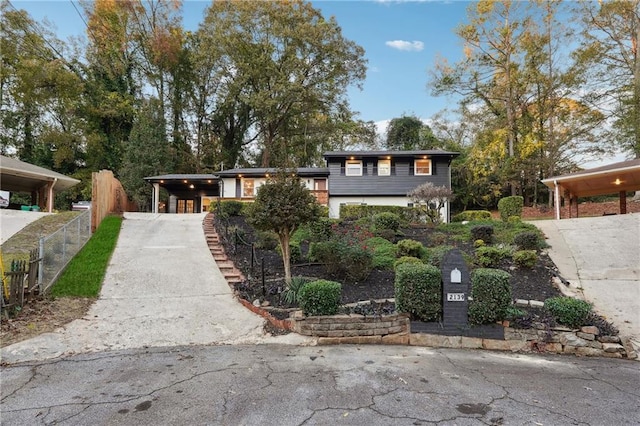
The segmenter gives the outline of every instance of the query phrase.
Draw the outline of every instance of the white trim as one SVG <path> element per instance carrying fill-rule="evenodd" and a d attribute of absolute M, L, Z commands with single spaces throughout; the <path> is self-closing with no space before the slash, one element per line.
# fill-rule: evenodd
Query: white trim
<path fill-rule="evenodd" d="M 433 165 L 431 159 L 415 159 L 414 162 L 414 175 L 417 176 L 428 176 L 432 175 L 432 169 Z M 428 162 L 429 164 L 429 173 L 418 173 L 418 162 Z"/>
<path fill-rule="evenodd" d="M 379 159 L 377 165 L 377 175 L 380 176 L 391 176 L 391 160 L 389 159 Z M 380 164 L 384 164 L 385 166 L 383 169 Z M 385 173 L 381 173 L 381 170 L 385 170 Z"/>
<path fill-rule="evenodd" d="M 360 160 L 346 160 L 345 163 L 345 176 L 362 176 L 363 174 L 363 162 Z M 359 165 L 359 173 L 355 174 L 356 173 L 349 173 L 350 167 L 349 169 L 349 164 L 354 165 Z"/>

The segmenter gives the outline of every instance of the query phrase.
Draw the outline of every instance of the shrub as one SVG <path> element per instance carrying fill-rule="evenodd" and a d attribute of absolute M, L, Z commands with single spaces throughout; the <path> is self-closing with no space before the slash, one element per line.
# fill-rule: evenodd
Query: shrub
<path fill-rule="evenodd" d="M 479 247 L 475 250 L 476 258 L 476 262 L 479 266 L 487 268 L 488 267 L 497 267 L 501 260 L 502 260 L 510 255 L 510 249 L 501 247 L 481 246 L 483 247 Z"/>
<path fill-rule="evenodd" d="M 485 244 L 484 240 L 480 239 L 474 241 L 474 247 L 476 248 L 485 246 Z"/>
<path fill-rule="evenodd" d="M 545 307 L 551 314 L 558 323 L 574 328 L 577 328 L 583 325 L 587 319 L 591 310 L 591 304 L 584 301 L 568 297 L 554 297 L 546 300 L 545 303 Z"/>
<path fill-rule="evenodd" d="M 352 244 L 346 241 L 338 239 L 333 239 L 329 241 L 312 243 L 310 247 L 309 256 L 310 259 L 323 263 L 327 272 L 331 275 L 343 278 L 350 282 L 354 282 L 361 281 L 367 278 L 373 268 L 373 257 L 371 252 L 359 244 Z"/>
<path fill-rule="evenodd" d="M 301 287 L 298 293 L 298 298 L 300 306 L 304 314 L 310 316 L 329 315 L 333 315 L 337 313 L 341 296 L 341 284 L 337 282 L 325 280 L 318 280 L 306 284 Z"/>
<path fill-rule="evenodd" d="M 457 222 L 470 221 L 491 219 L 491 213 L 486 210 L 467 210 L 453 216 L 451 220 L 453 222 Z"/>
<path fill-rule="evenodd" d="M 519 249 L 524 250 L 537 250 L 540 246 L 540 242 L 539 235 L 535 232 L 528 231 L 524 231 L 519 233 L 514 236 L 513 242 Z"/>
<path fill-rule="evenodd" d="M 506 320 L 513 321 L 517 319 L 523 318 L 527 316 L 527 312 L 512 305 L 511 304 L 506 310 L 504 319 Z"/>
<path fill-rule="evenodd" d="M 425 256 L 421 257 L 423 259 L 428 262 L 434 266 L 439 267 L 446 253 L 454 248 L 453 246 L 445 245 L 441 246 L 433 247 L 427 249 Z"/>
<path fill-rule="evenodd" d="M 365 217 L 371 217 L 378 213 L 387 212 L 395 213 L 400 217 L 402 221 L 413 223 L 419 222 L 421 213 L 420 210 L 414 207 L 392 206 L 359 205 L 358 205 L 341 205 L 339 214 L 341 219 L 348 220 L 356 220 Z"/>
<path fill-rule="evenodd" d="M 517 251 L 513 254 L 513 259 L 517 266 L 531 268 L 536 265 L 538 258 L 536 250 L 521 250 Z"/>
<path fill-rule="evenodd" d="M 333 232 L 332 227 L 335 221 L 326 217 L 319 217 L 318 219 L 308 224 L 310 240 L 313 241 L 325 241 L 331 238 Z"/>
<path fill-rule="evenodd" d="M 441 273 L 439 269 L 432 265 L 406 263 L 398 266 L 396 270 L 395 285 L 395 295 L 396 311 L 408 313 L 415 319 L 426 321 L 437 321 L 441 315 Z"/>
<path fill-rule="evenodd" d="M 504 319 L 508 309 L 511 304 L 511 287 L 509 283 L 510 274 L 501 270 L 481 268 L 471 272 L 471 282 L 472 286 L 471 291 L 472 300 L 469 305 L 469 319 L 472 324 L 489 324 Z"/>
<path fill-rule="evenodd" d="M 422 260 L 415 257 L 407 256 L 402 256 L 394 262 L 394 269 L 397 269 L 399 265 L 406 264 L 421 264 L 425 263 Z"/>
<path fill-rule="evenodd" d="M 237 216 L 241 215 L 244 204 L 243 202 L 235 200 L 226 200 L 220 202 L 220 210 L 223 215 L 230 216 Z"/>
<path fill-rule="evenodd" d="M 520 216 L 512 215 L 514 216 L 509 216 L 507 220 L 507 223 L 514 224 L 516 224 L 522 221 L 522 219 Z"/>
<path fill-rule="evenodd" d="M 396 231 L 400 228 L 400 218 L 397 214 L 389 212 L 383 212 L 377 214 L 373 216 L 373 223 L 376 229 L 386 229 Z"/>
<path fill-rule="evenodd" d="M 396 244 L 397 248 L 397 255 L 400 257 L 405 256 L 409 256 L 419 258 L 423 258 L 426 254 L 426 249 L 423 244 L 418 241 L 413 240 L 409 239 L 405 239 L 400 241 Z"/>
<path fill-rule="evenodd" d="M 395 245 L 386 239 L 379 237 L 374 237 L 365 241 L 365 246 L 369 249 L 373 251 L 372 267 L 378 269 L 389 269 L 393 268 L 397 250 Z"/>
<path fill-rule="evenodd" d="M 391 242 L 395 240 L 396 235 L 396 231 L 395 231 L 388 229 L 383 229 L 379 230 L 377 229 L 376 228 L 375 235 L 385 239 Z"/>
<path fill-rule="evenodd" d="M 487 244 L 491 244 L 493 240 L 494 227 L 490 225 L 477 225 L 472 227 L 470 231 L 471 233 L 471 239 L 474 241 L 481 239 Z"/>
<path fill-rule="evenodd" d="M 305 285 L 311 281 L 303 277 L 292 277 L 291 282 L 282 293 L 282 297 L 285 303 L 289 305 L 294 305 L 299 303 L 299 296 L 301 288 Z"/>
<path fill-rule="evenodd" d="M 521 217 L 523 208 L 524 200 L 522 196 L 511 196 L 509 197 L 505 197 L 499 200 L 498 204 L 498 208 L 500 215 L 501 219 L 506 222 L 512 216 Z"/>
<path fill-rule="evenodd" d="M 430 244 L 435 246 L 444 244 L 447 240 L 448 238 L 446 234 L 441 232 L 433 232 L 430 237 L 429 240 Z"/>
<path fill-rule="evenodd" d="M 255 246 L 260 249 L 271 250 L 275 249 L 278 245 L 278 237 L 276 233 L 272 231 L 256 231 L 256 241 Z"/>
<path fill-rule="evenodd" d="M 303 258 L 300 243 L 296 241 L 291 241 L 289 245 L 290 249 L 290 261 L 294 263 L 296 263 L 300 262 Z M 277 246 L 277 250 L 279 255 L 282 256 L 282 252 L 280 244 L 278 242 Z"/>

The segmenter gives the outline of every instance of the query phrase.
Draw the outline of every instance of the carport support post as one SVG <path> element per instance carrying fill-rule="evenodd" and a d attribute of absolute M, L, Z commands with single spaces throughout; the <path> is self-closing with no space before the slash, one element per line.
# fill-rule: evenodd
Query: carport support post
<path fill-rule="evenodd" d="M 555 190 L 554 194 L 556 211 L 556 220 L 560 220 L 561 218 L 560 206 L 561 202 L 560 195 L 560 188 L 557 182 L 558 181 L 554 181 Z"/>
<path fill-rule="evenodd" d="M 626 191 L 619 191 L 619 200 L 620 214 L 627 214 L 626 195 Z"/>
<path fill-rule="evenodd" d="M 160 187 L 159 183 L 153 183 L 153 198 L 152 196 L 153 202 L 153 213 L 159 213 L 159 191 Z"/>

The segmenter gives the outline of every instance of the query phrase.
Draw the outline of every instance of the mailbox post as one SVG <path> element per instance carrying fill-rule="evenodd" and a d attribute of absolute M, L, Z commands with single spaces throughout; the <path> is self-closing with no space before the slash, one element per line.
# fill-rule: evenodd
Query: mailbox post
<path fill-rule="evenodd" d="M 445 255 L 442 262 L 443 292 L 443 323 L 445 327 L 453 326 L 456 327 L 467 327 L 468 323 L 468 303 L 470 292 L 470 275 L 462 254 L 459 249 L 453 249 Z"/>

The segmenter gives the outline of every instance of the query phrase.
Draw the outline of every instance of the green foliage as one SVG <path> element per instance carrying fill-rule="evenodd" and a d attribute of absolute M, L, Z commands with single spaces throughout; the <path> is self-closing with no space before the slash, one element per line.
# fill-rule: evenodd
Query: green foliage
<path fill-rule="evenodd" d="M 291 240 L 289 244 L 290 262 L 297 263 L 301 262 L 303 258 L 301 249 L 300 242 Z M 283 256 L 281 247 L 279 243 L 278 243 L 276 248 L 280 256 Z"/>
<path fill-rule="evenodd" d="M 400 265 L 396 268 L 395 287 L 395 296 L 396 310 L 399 312 L 409 313 L 413 318 L 423 321 L 437 321 L 441 315 L 441 271 L 436 267 L 431 265 L 410 263 L 405 263 Z"/>
<path fill-rule="evenodd" d="M 491 244 L 493 240 L 494 231 L 494 227 L 490 225 L 477 225 L 470 228 L 471 235 L 471 239 L 474 241 L 478 240 L 482 240 L 487 244 Z"/>
<path fill-rule="evenodd" d="M 506 320 L 513 321 L 517 319 L 526 317 L 527 313 L 527 312 L 512 305 L 510 305 L 506 310 L 504 318 Z"/>
<path fill-rule="evenodd" d="M 374 237 L 365 241 L 365 246 L 373 251 L 372 267 L 376 269 L 392 269 L 396 258 L 396 246 L 386 239 L 379 237 Z"/>
<path fill-rule="evenodd" d="M 235 200 L 224 200 L 220 202 L 220 211 L 222 215 L 226 217 L 233 216 L 237 216 L 241 215 L 244 207 L 245 203 Z"/>
<path fill-rule="evenodd" d="M 333 239 L 328 241 L 311 243 L 309 254 L 310 259 L 323 263 L 328 273 L 333 276 L 343 278 L 348 282 L 358 282 L 367 278 L 373 268 L 373 256 L 371 251 L 359 244 L 352 244 L 342 239 Z"/>
<path fill-rule="evenodd" d="M 427 260 L 432 265 L 438 267 L 441 265 L 443 259 L 447 252 L 456 247 L 448 245 L 443 245 L 441 246 L 431 247 L 427 248 L 426 254 L 421 258 Z"/>
<path fill-rule="evenodd" d="M 424 262 L 420 259 L 415 257 L 407 256 L 403 256 L 394 261 L 394 269 L 397 269 L 399 265 L 406 264 L 423 264 Z"/>
<path fill-rule="evenodd" d="M 535 232 L 525 231 L 526 232 L 521 232 L 515 235 L 513 239 L 513 243 L 521 250 L 537 250 L 540 246 L 540 239 L 539 234 Z"/>
<path fill-rule="evenodd" d="M 308 225 L 310 235 L 309 236 L 310 241 L 318 242 L 319 241 L 326 241 L 330 239 L 332 235 L 333 231 L 333 226 L 336 221 L 327 217 L 319 217 L 318 219 L 311 222 Z"/>
<path fill-rule="evenodd" d="M 531 268 L 536 265 L 538 258 L 536 250 L 518 250 L 513 255 L 513 260 L 518 266 L 522 267 Z"/>
<path fill-rule="evenodd" d="M 392 242 L 395 240 L 397 232 L 389 229 L 384 229 L 378 230 L 377 228 L 374 232 L 376 236 L 378 236 Z"/>
<path fill-rule="evenodd" d="M 467 210 L 453 216 L 451 219 L 451 222 L 460 222 L 467 221 L 484 220 L 491 219 L 491 213 L 486 210 Z"/>
<path fill-rule="evenodd" d="M 75 297 L 89 297 L 94 298 L 98 296 L 110 258 L 117 242 L 122 222 L 122 218 L 114 216 L 107 216 L 86 244 L 72 260 L 52 288 L 51 293 L 54 297 L 70 296 Z"/>
<path fill-rule="evenodd" d="M 545 300 L 545 309 L 550 312 L 558 323 L 574 328 L 578 328 L 584 324 L 591 310 L 592 306 L 588 302 L 568 297 L 555 297 Z"/>
<path fill-rule="evenodd" d="M 388 230 L 397 231 L 400 226 L 400 217 L 398 214 L 389 212 L 384 212 L 373 215 L 373 223 L 376 230 Z"/>
<path fill-rule="evenodd" d="M 276 233 L 272 231 L 256 231 L 256 240 L 255 247 L 261 249 L 268 250 L 272 250 L 278 247 L 278 237 Z"/>
<path fill-rule="evenodd" d="M 499 200 L 498 204 L 498 208 L 500 215 L 501 219 L 506 222 L 512 216 L 521 217 L 524 203 L 524 200 L 522 196 L 511 196 L 509 197 L 505 197 Z"/>
<path fill-rule="evenodd" d="M 479 239 L 474 241 L 474 247 L 477 248 L 485 246 L 486 244 L 483 239 Z"/>
<path fill-rule="evenodd" d="M 471 272 L 471 281 L 472 285 L 471 294 L 473 299 L 469 305 L 469 319 L 472 324 L 487 324 L 502 320 L 505 318 L 508 309 L 511 304 L 511 287 L 509 283 L 510 274 L 502 270 L 481 268 Z"/>
<path fill-rule="evenodd" d="M 299 296 L 301 288 L 308 283 L 312 281 L 308 279 L 303 277 L 292 277 L 290 285 L 287 285 L 281 296 L 284 302 L 289 305 L 295 305 L 299 303 Z"/>
<path fill-rule="evenodd" d="M 431 128 L 414 115 L 410 116 L 404 115 L 399 118 L 393 118 L 390 122 L 387 131 L 386 148 L 389 150 L 397 150 L 401 151 L 414 150 L 433 149 L 439 146 L 439 142 L 432 132 Z"/>
<path fill-rule="evenodd" d="M 476 262 L 479 266 L 487 268 L 490 267 L 496 267 L 499 265 L 500 261 L 510 256 L 510 249 L 505 247 L 481 246 L 483 247 L 478 247 L 475 251 L 476 258 Z"/>
<path fill-rule="evenodd" d="M 337 282 L 322 280 L 318 280 L 306 284 L 301 287 L 298 293 L 298 300 L 303 313 L 308 316 L 333 315 L 337 313 L 341 296 L 341 284 Z"/>
<path fill-rule="evenodd" d="M 421 242 L 409 239 L 405 239 L 400 241 L 396 244 L 397 248 L 397 254 L 399 257 L 403 256 L 407 256 L 419 258 L 425 258 L 427 251 Z"/>
<path fill-rule="evenodd" d="M 410 223 L 416 223 L 420 221 L 421 210 L 414 207 L 390 206 L 358 205 L 340 205 L 340 218 L 344 220 L 356 220 L 362 218 L 370 218 L 377 214 L 386 212 L 395 213 L 400 217 L 402 221 Z"/>
<path fill-rule="evenodd" d="M 442 185 L 438 186 L 431 182 L 425 182 L 410 191 L 407 195 L 415 204 L 417 209 L 421 210 L 431 222 L 435 224 L 442 222 L 441 212 L 445 205 L 454 198 L 454 195 L 450 188 Z"/>

